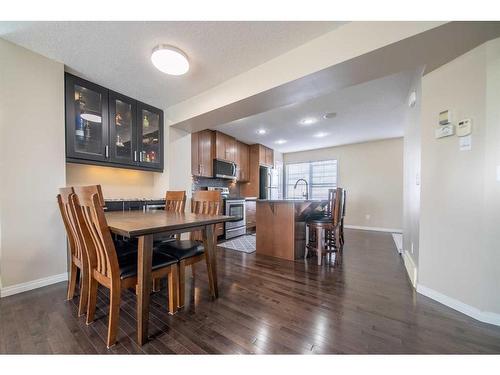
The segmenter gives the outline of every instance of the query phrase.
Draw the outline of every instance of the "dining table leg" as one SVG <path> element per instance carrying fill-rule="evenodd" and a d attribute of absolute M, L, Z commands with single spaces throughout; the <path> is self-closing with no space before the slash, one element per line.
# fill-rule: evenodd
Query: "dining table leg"
<path fill-rule="evenodd" d="M 153 235 L 139 236 L 138 247 L 138 262 L 137 285 L 137 340 L 139 345 L 143 345 L 146 343 L 148 336 L 148 325 L 149 317 L 150 297 L 152 281 L 152 264 L 153 242 Z"/>
<path fill-rule="evenodd" d="M 206 257 L 209 276 L 210 291 L 213 298 L 218 298 L 218 291 L 217 268 L 216 253 L 215 230 L 215 224 L 206 225 L 203 231 L 203 240 L 206 253 L 207 251 Z"/>

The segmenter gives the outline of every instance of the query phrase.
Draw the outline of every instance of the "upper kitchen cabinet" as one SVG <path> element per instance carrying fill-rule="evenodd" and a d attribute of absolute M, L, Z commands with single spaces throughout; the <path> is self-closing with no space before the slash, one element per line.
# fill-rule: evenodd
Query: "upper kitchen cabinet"
<path fill-rule="evenodd" d="M 216 158 L 222 160 L 232 162 L 236 162 L 236 142 L 235 138 L 219 132 L 215 132 L 216 142 Z"/>
<path fill-rule="evenodd" d="M 139 157 L 139 165 L 140 165 L 146 168 L 163 169 L 163 112 L 160 110 L 140 102 L 137 103 L 138 123 L 138 135 L 139 143 L 138 147 Z"/>
<path fill-rule="evenodd" d="M 259 164 L 264 166 L 273 167 L 274 161 L 274 151 L 271 149 L 265 146 L 261 145 L 259 145 Z"/>
<path fill-rule="evenodd" d="M 236 154 L 237 174 L 237 180 L 241 182 L 245 182 L 249 181 L 250 177 L 249 168 L 249 146 L 246 144 L 236 140 Z"/>
<path fill-rule="evenodd" d="M 68 162 L 156 171 L 163 171 L 163 112 L 160 110 L 70 74 L 66 73 L 65 78 L 66 136 L 66 158 Z"/>
<path fill-rule="evenodd" d="M 120 94 L 109 91 L 109 118 L 110 122 L 109 127 L 109 157 L 110 161 L 120 164 L 134 165 L 138 159 L 137 152 L 137 110 L 136 101 Z"/>
<path fill-rule="evenodd" d="M 192 165 L 191 167 L 193 176 L 206 177 L 213 177 L 213 160 L 216 156 L 215 149 L 215 132 L 210 130 L 205 130 L 197 132 L 191 134 L 191 157 Z"/>
<path fill-rule="evenodd" d="M 100 161 L 105 162 L 109 154 L 108 145 L 108 90 L 102 87 L 68 74 L 66 76 L 65 90 L 66 116 L 66 157 L 91 161 Z"/>

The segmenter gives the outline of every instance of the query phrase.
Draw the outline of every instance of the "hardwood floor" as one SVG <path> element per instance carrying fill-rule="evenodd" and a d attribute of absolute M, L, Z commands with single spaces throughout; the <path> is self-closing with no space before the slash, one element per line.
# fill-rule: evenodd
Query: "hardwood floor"
<path fill-rule="evenodd" d="M 407 279 L 405 271 L 390 234 L 346 229 L 346 243 L 342 266 L 316 266 L 315 258 L 306 262 L 292 262 L 218 248 L 218 258 L 220 299 L 210 302 L 205 264 L 197 264 L 195 285 L 188 279 L 185 308 L 174 316 L 167 315 L 167 296 L 165 286 L 152 296 L 150 327 L 151 340 L 141 348 L 135 342 L 135 295 L 127 290 L 123 294 L 117 345 L 108 350 L 105 343 L 106 335 L 108 296 L 106 291 L 100 291 L 95 323 L 86 327 L 84 317 L 77 318 L 77 299 L 65 302 L 66 284 L 61 283 L 5 298 L 0 300 L 0 353 L 146 353 L 150 354 L 265 353 L 500 353 L 500 328 L 479 322 L 414 292 Z"/>

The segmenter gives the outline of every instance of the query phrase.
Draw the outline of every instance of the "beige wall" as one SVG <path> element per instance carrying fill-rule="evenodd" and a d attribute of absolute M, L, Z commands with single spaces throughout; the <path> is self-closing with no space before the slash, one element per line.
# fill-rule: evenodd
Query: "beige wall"
<path fill-rule="evenodd" d="M 497 169 L 500 164 L 500 93 L 500 40 L 496 39 L 475 49 L 425 76 L 422 81 L 422 172 L 420 242 L 418 283 L 420 291 L 427 294 L 433 293 L 448 304 L 485 320 L 500 324 L 500 246 L 500 183 L 497 179 Z M 457 135 L 438 140 L 433 137 L 439 112 L 446 109 L 453 110 L 455 120 L 469 118 L 473 119 L 472 151 L 459 151 Z"/>
<path fill-rule="evenodd" d="M 347 190 L 347 201 L 346 224 L 349 225 L 400 230 L 402 226 L 403 201 L 403 138 L 392 139 L 300 152 L 284 154 L 284 163 L 319 160 L 338 159 L 338 184 Z M 370 216 L 368 220 L 366 215 Z"/>
<path fill-rule="evenodd" d="M 105 199 L 114 198 L 149 198 L 164 197 L 164 192 L 160 195 L 155 195 L 155 172 L 142 171 L 79 164 L 66 163 L 66 182 L 67 186 L 75 186 L 101 184 Z"/>
<path fill-rule="evenodd" d="M 64 75 L 63 65 L 0 39 L 0 148 L 1 152 L 0 165 L 0 218 L 1 226 L 0 247 L 1 251 L 0 272 L 2 288 L 25 282 L 61 274 L 66 272 L 66 246 L 64 230 L 56 203 L 57 189 L 65 184 Z"/>

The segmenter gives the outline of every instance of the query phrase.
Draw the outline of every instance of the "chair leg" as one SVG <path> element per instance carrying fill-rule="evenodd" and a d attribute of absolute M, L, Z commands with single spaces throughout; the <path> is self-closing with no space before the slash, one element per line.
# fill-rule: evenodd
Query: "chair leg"
<path fill-rule="evenodd" d="M 89 286 L 88 297 L 87 312 L 87 316 L 86 323 L 87 325 L 92 323 L 94 319 L 96 307 L 97 297 L 98 288 L 98 284 L 96 280 L 92 277 L 90 276 Z"/>
<path fill-rule="evenodd" d="M 160 291 L 161 287 L 161 279 L 159 278 L 157 278 L 153 280 L 153 286 L 152 290 L 153 292 L 157 292 Z"/>
<path fill-rule="evenodd" d="M 323 243 L 323 228 L 322 228 L 318 226 L 317 229 L 316 244 L 317 242 L 317 255 L 318 261 L 317 259 L 318 265 L 322 266 L 321 265 L 322 263 Z"/>
<path fill-rule="evenodd" d="M 178 264 L 178 281 L 177 285 L 178 289 L 177 298 L 177 304 L 178 308 L 182 308 L 184 306 L 185 302 L 185 268 L 186 268 L 184 259 L 183 261 L 182 259 Z"/>
<path fill-rule="evenodd" d="M 178 281 L 179 276 L 178 275 L 178 266 L 175 264 L 171 266 L 171 269 L 168 275 L 168 311 L 171 316 L 177 311 L 178 299 L 179 288 Z"/>
<path fill-rule="evenodd" d="M 71 261 L 71 266 L 70 266 L 68 282 L 67 296 L 67 300 L 70 300 L 74 298 L 75 291 L 77 278 L 78 267 L 72 262 Z"/>
<path fill-rule="evenodd" d="M 87 305 L 88 304 L 89 294 L 89 278 L 88 271 L 85 271 L 81 270 L 80 289 L 80 298 L 79 303 L 78 316 L 81 316 L 85 314 Z"/>
<path fill-rule="evenodd" d="M 107 347 L 109 348 L 115 344 L 116 340 L 119 322 L 120 304 L 121 296 L 121 292 L 120 285 L 118 282 L 117 285 L 112 285 L 110 292 L 110 298 L 109 319 L 108 326 Z"/>
<path fill-rule="evenodd" d="M 304 259 L 307 259 L 308 254 L 309 238 L 309 226 L 306 225 L 305 234 L 305 252 Z"/>

